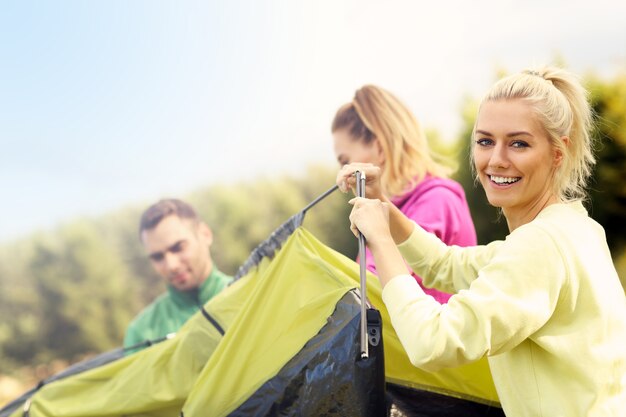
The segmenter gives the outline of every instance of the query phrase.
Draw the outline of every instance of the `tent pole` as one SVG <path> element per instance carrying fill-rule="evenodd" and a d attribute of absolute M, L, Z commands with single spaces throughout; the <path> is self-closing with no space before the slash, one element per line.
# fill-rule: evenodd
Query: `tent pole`
<path fill-rule="evenodd" d="M 366 286 L 366 245 L 365 238 L 359 231 L 358 235 L 359 245 L 360 284 L 361 300 L 361 319 L 360 328 L 361 332 L 360 336 L 361 350 L 361 358 L 366 360 L 369 356 L 367 326 L 367 314 L 366 310 L 367 306 L 367 299 L 366 295 L 367 291 Z M 358 197 L 365 197 L 365 182 L 366 178 L 365 173 L 356 170 L 356 189 Z"/>
<path fill-rule="evenodd" d="M 305 214 L 307 210 L 308 210 L 326 197 L 337 189 L 338 187 L 339 186 L 335 185 L 316 198 L 300 211 Z"/>

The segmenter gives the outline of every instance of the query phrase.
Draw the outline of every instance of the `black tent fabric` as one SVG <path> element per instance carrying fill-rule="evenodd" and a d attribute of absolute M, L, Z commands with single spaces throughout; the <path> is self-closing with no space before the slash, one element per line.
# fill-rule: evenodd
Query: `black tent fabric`
<path fill-rule="evenodd" d="M 267 381 L 250 397 L 228 416 L 235 417 L 260 416 L 345 417 L 375 417 L 387 415 L 385 392 L 384 363 L 383 343 L 381 339 L 370 345 L 369 357 L 362 359 L 360 349 L 360 299 L 355 291 L 351 291 L 342 298 L 327 323 L 316 336 L 309 340 L 303 348 L 282 368 L 278 374 Z M 368 327 L 376 334 L 381 334 L 382 321 L 378 312 L 369 308 Z"/>

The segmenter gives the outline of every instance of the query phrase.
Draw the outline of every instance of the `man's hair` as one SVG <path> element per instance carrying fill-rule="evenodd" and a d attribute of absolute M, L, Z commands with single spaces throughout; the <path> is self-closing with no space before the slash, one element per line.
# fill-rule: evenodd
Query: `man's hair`
<path fill-rule="evenodd" d="M 152 229 L 158 225 L 164 218 L 171 215 L 175 215 L 182 219 L 186 219 L 191 220 L 195 223 L 200 220 L 195 210 L 187 203 L 178 199 L 162 199 L 157 202 L 145 210 L 140 219 L 139 232 L 140 237 L 143 231 Z"/>

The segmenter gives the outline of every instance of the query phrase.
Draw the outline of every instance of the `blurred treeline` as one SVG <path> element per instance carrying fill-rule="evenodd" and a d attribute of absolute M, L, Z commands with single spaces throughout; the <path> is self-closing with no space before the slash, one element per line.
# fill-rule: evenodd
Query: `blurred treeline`
<path fill-rule="evenodd" d="M 116 212 L 94 219 L 81 219 L 0 247 L 0 374 L 10 373 L 21 367 L 50 362 L 54 359 L 77 360 L 86 354 L 104 351 L 120 345 L 126 325 L 139 310 L 165 289 L 164 285 L 152 270 L 138 241 L 137 226 L 141 211 L 154 201 L 146 201 L 144 205 L 123 208 Z M 254 247 L 266 238 L 278 226 L 334 184 L 336 167 L 312 167 L 301 178 L 285 177 L 255 179 L 251 181 L 210 186 L 183 197 L 194 205 L 214 231 L 213 257 L 220 270 L 234 275 Z M 626 72 L 609 81 L 590 76 L 586 79 L 599 120 L 598 131 L 602 144 L 598 149 L 599 162 L 593 183 L 591 213 L 605 227 L 612 252 L 623 283 L 626 275 L 626 183 L 621 179 L 626 178 Z M 465 128 L 457 141 L 438 140 L 436 132 L 430 132 L 432 147 L 453 161 L 458 167 L 456 178 L 464 185 L 481 244 L 506 235 L 506 222 L 487 203 L 482 190 L 474 185 L 468 162 L 469 138 L 477 108 L 475 99 L 467 99 L 464 112 Z M 304 225 L 329 246 L 352 258 L 357 254 L 356 241 L 348 229 L 348 196 L 336 192 L 307 212 Z M 425 120 L 428 115 L 416 115 Z"/>

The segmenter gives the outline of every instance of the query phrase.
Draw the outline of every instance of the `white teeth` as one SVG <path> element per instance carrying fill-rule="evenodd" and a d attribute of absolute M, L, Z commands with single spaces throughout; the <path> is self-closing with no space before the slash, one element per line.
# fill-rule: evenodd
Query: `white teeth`
<path fill-rule="evenodd" d="M 490 179 L 494 182 L 498 184 L 510 184 L 516 182 L 520 180 L 520 177 L 506 177 L 490 176 Z"/>

